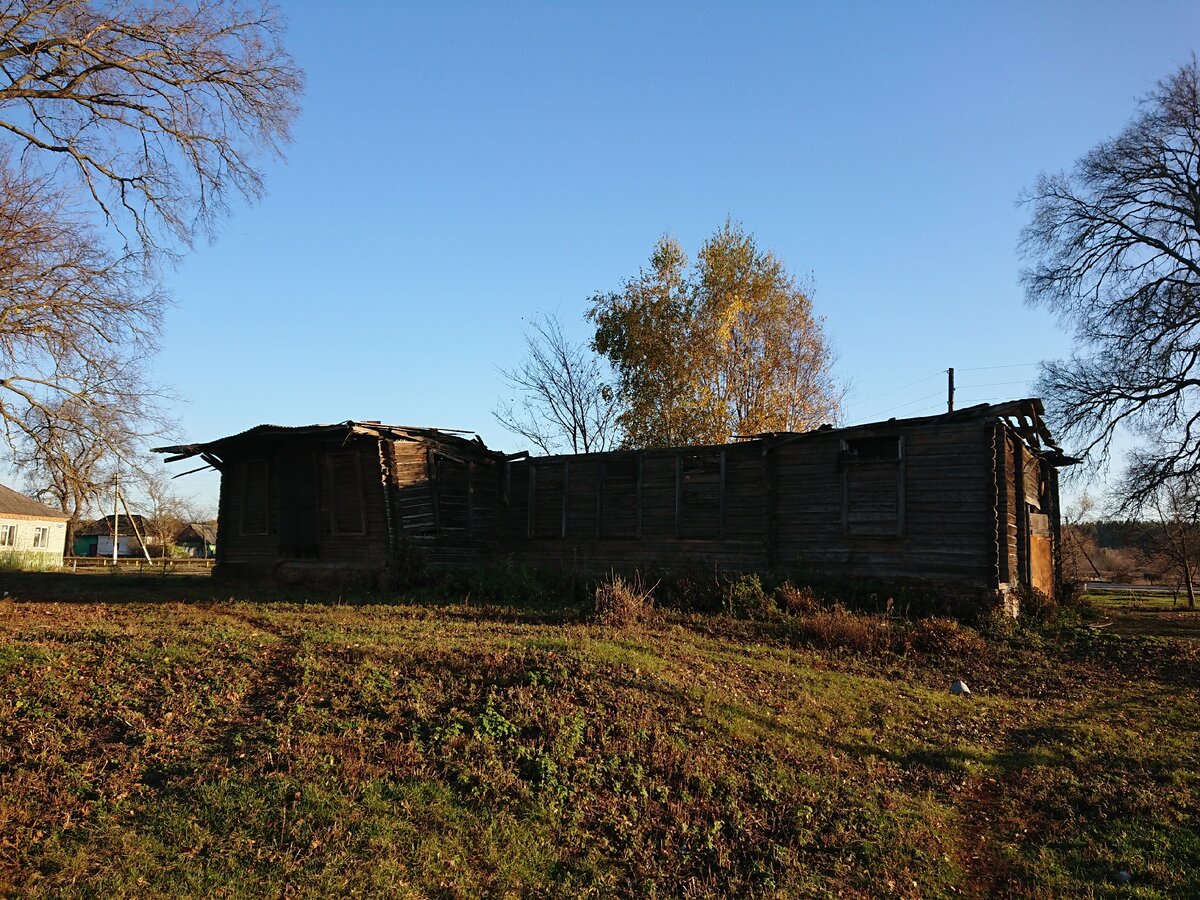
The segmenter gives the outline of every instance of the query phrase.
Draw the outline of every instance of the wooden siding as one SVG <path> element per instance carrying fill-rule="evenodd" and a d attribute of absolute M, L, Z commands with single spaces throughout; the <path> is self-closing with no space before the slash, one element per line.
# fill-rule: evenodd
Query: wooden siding
<path fill-rule="evenodd" d="M 226 459 L 222 475 L 220 502 L 220 521 L 241 524 L 223 531 L 217 550 L 217 566 L 260 571 L 271 570 L 278 562 L 295 559 L 361 563 L 383 567 L 388 561 L 387 528 L 377 443 L 374 439 L 360 438 L 347 442 L 326 440 L 291 443 L 265 443 L 245 447 L 242 454 Z"/>
<path fill-rule="evenodd" d="M 358 432 L 274 433 L 241 441 L 224 457 L 220 518 L 229 524 L 218 547 L 218 566 L 238 565 L 265 570 L 285 560 L 344 563 L 385 571 L 398 555 L 415 549 L 433 567 L 473 566 L 497 560 L 564 566 L 595 573 L 639 567 L 790 572 L 949 583 L 981 591 L 1030 581 L 1030 515 L 1036 515 L 1039 533 L 1049 532 L 1051 567 L 1057 571 L 1059 529 L 1055 470 L 1013 428 L 992 417 L 937 418 L 760 438 L 722 446 L 506 459 L 478 443 L 423 434 L 375 436 Z M 1045 546 L 1038 579 L 1045 582 Z"/>
<path fill-rule="evenodd" d="M 761 442 L 722 447 L 657 450 L 528 459 L 509 463 L 510 502 L 501 509 L 498 553 L 536 565 L 562 565 L 594 572 L 637 567 L 698 566 L 728 569 L 760 569 L 765 566 L 763 457 Z"/>
<path fill-rule="evenodd" d="M 1032 450 L 1013 429 L 1003 424 L 994 425 L 997 556 L 997 577 L 1000 584 L 1031 587 L 1053 594 L 1057 587 L 1055 583 L 1061 560 L 1061 543 L 1057 472 L 1054 467 Z"/>
<path fill-rule="evenodd" d="M 895 576 L 940 581 L 969 582 L 989 587 L 995 552 L 991 489 L 991 453 L 985 427 L 979 422 L 951 423 L 904 429 L 883 423 L 869 430 L 855 430 L 855 439 L 902 438 L 902 459 L 856 462 L 845 458 L 845 441 L 836 433 L 815 433 L 778 448 L 777 542 L 779 568 L 815 568 L 826 572 L 875 578 Z M 863 483 L 875 489 L 866 493 L 866 511 L 855 508 L 859 498 L 853 490 L 843 490 L 839 472 L 845 472 L 852 488 L 857 473 L 864 472 Z"/>
<path fill-rule="evenodd" d="M 817 432 L 780 440 L 764 439 L 719 447 L 528 459 L 510 465 L 510 503 L 502 508 L 499 552 L 527 563 L 564 565 L 595 572 L 615 568 L 697 566 L 730 570 L 805 569 L 864 577 L 904 577 L 995 586 L 996 533 L 990 428 L 976 421 L 903 429 L 884 424 L 873 430 L 855 430 L 856 439 L 878 439 L 900 449 L 895 458 L 847 459 L 849 450 L 839 432 Z"/>
<path fill-rule="evenodd" d="M 422 554 L 429 564 L 444 567 L 476 566 L 483 562 L 494 544 L 503 487 L 503 464 L 480 445 L 478 452 L 466 453 L 459 447 L 451 451 L 420 441 L 395 440 L 390 442 L 393 507 L 398 511 L 398 540 Z"/>

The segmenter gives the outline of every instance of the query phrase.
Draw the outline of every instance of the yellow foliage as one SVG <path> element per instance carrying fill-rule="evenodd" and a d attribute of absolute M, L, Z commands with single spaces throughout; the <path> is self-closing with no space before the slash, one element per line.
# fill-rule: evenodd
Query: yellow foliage
<path fill-rule="evenodd" d="M 595 348 L 613 364 L 618 375 L 622 425 L 629 445 L 639 447 L 717 444 L 738 435 L 808 430 L 839 418 L 841 392 L 832 374 L 833 357 L 824 334 L 823 319 L 815 315 L 810 298 L 772 251 L 761 251 L 739 225 L 728 220 L 700 249 L 695 267 L 675 240 L 665 236 L 657 242 L 648 267 L 626 281 L 620 291 L 594 296 L 588 318 L 596 325 Z"/>

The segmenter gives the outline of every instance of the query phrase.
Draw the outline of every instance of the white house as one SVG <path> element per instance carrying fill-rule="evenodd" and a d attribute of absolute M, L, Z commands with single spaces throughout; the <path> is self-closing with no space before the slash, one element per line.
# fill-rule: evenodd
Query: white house
<path fill-rule="evenodd" d="M 65 545 L 67 516 L 0 484 L 0 566 L 41 569 L 62 565 Z"/>

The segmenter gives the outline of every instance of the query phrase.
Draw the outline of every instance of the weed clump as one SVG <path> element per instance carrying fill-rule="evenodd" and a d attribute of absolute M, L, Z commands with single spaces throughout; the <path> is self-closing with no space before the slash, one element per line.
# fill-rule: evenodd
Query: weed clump
<path fill-rule="evenodd" d="M 758 575 L 750 574 L 741 576 L 729 582 L 724 604 L 727 613 L 733 617 L 755 620 L 765 620 L 777 617 L 779 613 L 774 597 L 766 592 Z"/>
<path fill-rule="evenodd" d="M 978 632 L 966 627 L 954 619 L 942 617 L 929 617 L 913 621 L 907 629 L 906 640 L 906 649 L 933 656 L 944 657 L 963 657 L 983 653 L 987 648 L 986 642 Z"/>
<path fill-rule="evenodd" d="M 787 580 L 777 590 L 777 600 L 785 613 L 795 616 L 801 616 L 813 614 L 822 608 L 821 600 L 812 587 L 806 585 L 797 587 Z"/>
<path fill-rule="evenodd" d="M 892 623 L 884 617 L 850 612 L 837 602 L 831 609 L 817 611 L 796 618 L 792 621 L 790 629 L 794 635 L 807 644 L 826 649 L 842 649 L 863 654 L 875 654 L 893 651 L 895 647 L 895 635 Z"/>
<path fill-rule="evenodd" d="M 942 617 L 930 617 L 911 620 L 899 619 L 882 614 L 856 612 L 848 609 L 840 603 L 825 608 L 818 606 L 811 611 L 795 615 L 784 614 L 782 627 L 792 638 L 815 648 L 846 651 L 863 655 L 890 655 L 905 656 L 913 654 L 935 658 L 961 658 L 977 656 L 986 652 L 988 643 L 977 632 L 953 619 Z"/>
<path fill-rule="evenodd" d="M 598 583 L 595 588 L 593 621 L 602 625 L 618 627 L 628 627 L 640 624 L 652 617 L 654 613 L 653 586 L 647 589 L 638 575 L 628 578 L 614 574 L 609 578 Z"/>

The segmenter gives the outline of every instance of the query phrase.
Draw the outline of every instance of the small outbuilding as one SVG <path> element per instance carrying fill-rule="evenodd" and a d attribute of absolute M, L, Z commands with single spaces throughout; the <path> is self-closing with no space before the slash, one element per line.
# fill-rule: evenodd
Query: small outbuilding
<path fill-rule="evenodd" d="M 0 484 L 0 562 L 7 567 L 37 570 L 62 566 L 66 539 L 66 515 Z"/>
<path fill-rule="evenodd" d="M 362 572 L 388 580 L 417 560 L 434 567 L 471 566 L 498 560 L 567 567 L 593 573 L 640 568 L 704 567 L 708 570 L 811 573 L 920 584 L 982 602 L 1011 601 L 1025 589 L 1054 594 L 1060 578 L 1058 468 L 1072 463 L 1045 428 L 1041 401 L 1027 399 L 922 417 L 795 433 L 765 434 L 723 445 L 537 457 L 496 452 L 462 433 L 352 421 L 292 428 L 266 425 L 208 443 L 161 448 L 171 461 L 199 457 L 222 472 L 217 574 L 295 580 L 322 573 Z"/>
<path fill-rule="evenodd" d="M 217 529 L 216 525 L 205 523 L 188 523 L 183 526 L 174 537 L 174 543 L 176 547 L 189 557 L 207 559 L 215 556 L 217 537 Z"/>
<path fill-rule="evenodd" d="M 80 526 L 75 531 L 73 545 L 73 555 L 84 557 L 112 557 L 115 542 L 118 557 L 143 556 L 143 539 L 147 534 L 147 524 L 141 514 L 115 516 L 110 514 Z"/>
<path fill-rule="evenodd" d="M 363 575 L 385 582 L 400 575 L 415 561 L 434 566 L 477 566 L 488 560 L 496 545 L 506 460 L 502 454 L 487 449 L 481 441 L 439 429 L 383 425 L 377 422 L 349 421 L 338 424 L 295 427 L 264 425 L 208 443 L 161 448 L 169 462 L 197 457 L 222 472 L 219 511 L 220 537 L 214 574 L 255 579 L 267 576 L 286 583 Z"/>

